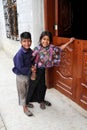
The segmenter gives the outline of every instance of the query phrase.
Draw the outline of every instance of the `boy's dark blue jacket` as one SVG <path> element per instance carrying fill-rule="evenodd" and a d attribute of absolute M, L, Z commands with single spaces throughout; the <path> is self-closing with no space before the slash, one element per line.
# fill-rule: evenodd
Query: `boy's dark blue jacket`
<path fill-rule="evenodd" d="M 28 76 L 29 75 L 31 71 L 31 67 L 33 63 L 32 62 L 32 52 L 33 52 L 30 48 L 27 50 L 25 50 L 22 46 L 20 49 L 16 54 L 13 59 L 14 65 L 13 69 L 11 70 L 17 75 L 27 75 Z"/>

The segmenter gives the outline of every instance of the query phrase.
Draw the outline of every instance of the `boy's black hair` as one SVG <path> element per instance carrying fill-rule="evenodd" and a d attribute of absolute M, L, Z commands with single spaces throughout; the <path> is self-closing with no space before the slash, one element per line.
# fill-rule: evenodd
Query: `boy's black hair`
<path fill-rule="evenodd" d="M 48 31 L 43 31 L 40 36 L 39 41 L 39 43 L 44 36 L 48 36 L 50 40 L 50 43 L 53 42 L 52 35 L 52 33 Z"/>
<path fill-rule="evenodd" d="M 21 41 L 23 39 L 30 39 L 31 41 L 31 33 L 29 32 L 24 32 L 20 34 L 20 37 Z"/>

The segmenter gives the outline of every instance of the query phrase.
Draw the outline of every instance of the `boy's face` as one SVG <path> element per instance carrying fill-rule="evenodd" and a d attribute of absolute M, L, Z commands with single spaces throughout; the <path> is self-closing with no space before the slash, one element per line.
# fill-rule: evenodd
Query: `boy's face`
<path fill-rule="evenodd" d="M 30 48 L 31 44 L 32 43 L 30 39 L 22 39 L 21 42 L 21 46 L 22 44 L 23 48 L 28 49 Z"/>
<path fill-rule="evenodd" d="M 43 47 L 47 47 L 50 43 L 50 40 L 48 36 L 44 36 L 41 40 L 41 44 Z"/>

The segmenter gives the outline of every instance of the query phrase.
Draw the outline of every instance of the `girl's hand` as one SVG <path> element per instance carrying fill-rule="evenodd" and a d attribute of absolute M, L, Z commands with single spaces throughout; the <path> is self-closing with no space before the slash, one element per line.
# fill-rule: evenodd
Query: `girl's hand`
<path fill-rule="evenodd" d="M 70 39 L 70 43 L 71 43 L 76 39 L 73 37 L 71 38 Z"/>

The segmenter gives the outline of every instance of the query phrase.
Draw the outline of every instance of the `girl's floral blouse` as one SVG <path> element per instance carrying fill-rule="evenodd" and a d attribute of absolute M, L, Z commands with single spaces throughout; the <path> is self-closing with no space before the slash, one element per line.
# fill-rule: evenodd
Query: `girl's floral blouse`
<path fill-rule="evenodd" d="M 44 68 L 42 67 L 47 68 L 55 66 L 58 66 L 60 62 L 61 54 L 61 49 L 58 47 L 52 44 L 50 44 L 50 45 L 46 47 L 41 47 L 43 46 L 39 45 L 38 46 L 34 48 L 34 51 L 32 55 L 35 57 L 35 63 L 38 68 Z"/>

